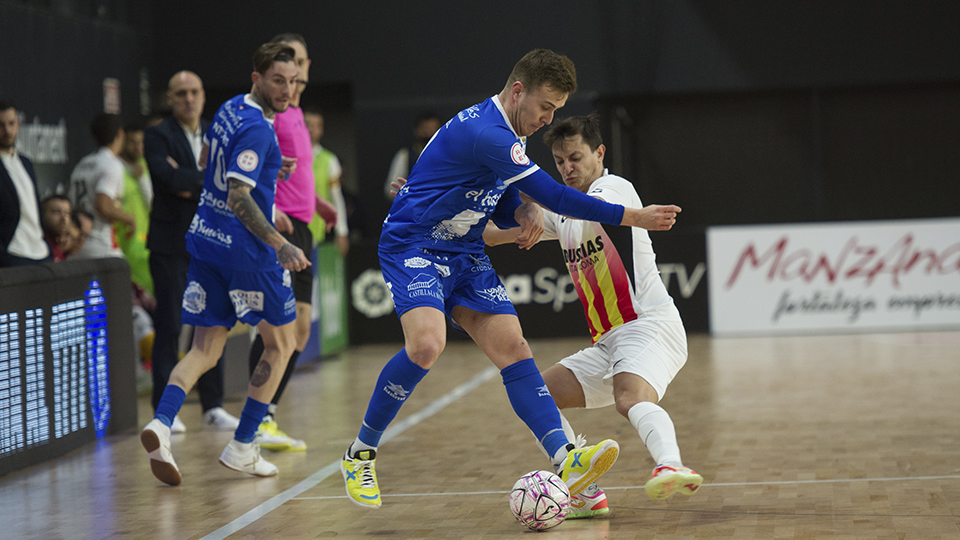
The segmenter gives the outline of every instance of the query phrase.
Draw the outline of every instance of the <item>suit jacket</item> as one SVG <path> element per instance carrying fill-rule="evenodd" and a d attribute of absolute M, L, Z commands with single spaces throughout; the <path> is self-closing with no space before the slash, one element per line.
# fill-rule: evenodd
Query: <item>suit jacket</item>
<path fill-rule="evenodd" d="M 192 149 L 183 130 L 175 118 L 169 117 L 160 124 L 144 131 L 144 151 L 153 185 L 154 195 L 147 244 L 148 249 L 159 254 L 186 255 L 185 236 L 196 210 L 204 179 L 204 172 L 198 169 Z M 201 119 L 201 132 L 205 133 L 209 124 L 207 120 Z M 180 166 L 176 169 L 167 161 L 167 156 L 172 157 Z M 191 192 L 191 197 L 186 199 L 179 196 L 177 192 Z"/>
<path fill-rule="evenodd" d="M 10 175 L 4 166 L 0 163 L 0 262 L 7 258 L 7 248 L 11 241 L 21 218 L 20 203 L 16 188 Z M 36 204 L 39 210 L 39 196 L 34 168 L 31 161 L 23 155 L 18 154 L 33 184 L 37 198 Z"/>

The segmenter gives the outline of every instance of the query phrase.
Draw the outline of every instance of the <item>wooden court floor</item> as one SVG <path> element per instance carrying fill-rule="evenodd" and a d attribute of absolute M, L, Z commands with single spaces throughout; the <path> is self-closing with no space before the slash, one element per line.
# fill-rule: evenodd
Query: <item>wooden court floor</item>
<path fill-rule="evenodd" d="M 546 533 L 528 532 L 513 520 L 507 505 L 507 492 L 520 474 L 550 466 L 511 409 L 497 371 L 472 343 L 451 343 L 430 374 L 411 395 L 380 448 L 377 465 L 385 505 L 377 510 L 360 509 L 346 500 L 337 462 L 356 433 L 380 366 L 399 346 L 356 347 L 335 360 L 301 366 L 290 384 L 279 413 L 280 426 L 308 443 L 307 453 L 266 455 L 282 470 L 277 478 L 254 479 L 221 467 L 216 458 L 232 434 L 201 431 L 199 406 L 190 399 L 181 414 L 191 431 L 173 438 L 173 450 L 185 479 L 180 487 L 166 487 L 153 478 L 136 433 L 110 437 L 58 460 L 0 478 L 0 539 L 173 539 L 458 538 L 651 539 L 852 539 L 931 540 L 960 539 L 960 332 L 872 335 L 715 339 L 700 335 L 690 336 L 690 358 L 661 403 L 674 418 L 685 463 L 704 475 L 704 487 L 694 496 L 652 501 L 641 490 L 654 464 L 632 427 L 612 409 L 569 411 L 573 427 L 592 441 L 610 437 L 621 442 L 621 458 L 601 482 L 613 511 L 606 517 L 566 522 Z M 541 368 L 586 345 L 584 338 L 531 342 Z M 141 426 L 150 418 L 149 403 L 140 401 Z M 225 406 L 238 415 L 243 404 L 238 396 Z"/>

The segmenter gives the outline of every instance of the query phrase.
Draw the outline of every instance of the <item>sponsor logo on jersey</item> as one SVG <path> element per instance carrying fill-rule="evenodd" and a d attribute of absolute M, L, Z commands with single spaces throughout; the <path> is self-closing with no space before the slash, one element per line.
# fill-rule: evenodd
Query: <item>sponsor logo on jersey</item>
<path fill-rule="evenodd" d="M 388 384 L 383 389 L 389 396 L 399 401 L 404 401 L 410 392 L 410 391 L 404 389 L 401 385 L 393 383 L 388 380 Z"/>
<path fill-rule="evenodd" d="M 237 164 L 240 169 L 247 172 L 255 171 L 259 162 L 259 157 L 255 151 L 251 150 L 245 150 L 238 155 L 237 160 Z"/>
<path fill-rule="evenodd" d="M 476 290 L 477 294 L 486 299 L 494 303 L 510 302 L 510 299 L 504 287 L 501 285 L 493 288 L 481 289 Z"/>
<path fill-rule="evenodd" d="M 474 118 L 478 118 L 479 105 L 474 105 L 458 113 L 458 117 L 461 122 Z"/>
<path fill-rule="evenodd" d="M 431 288 L 438 283 L 437 279 L 425 273 L 419 273 L 410 283 L 407 287 L 408 291 Z"/>
<path fill-rule="evenodd" d="M 577 248 L 569 249 L 563 249 L 564 260 L 568 263 L 576 263 L 584 259 L 588 259 L 594 254 L 603 250 L 604 246 L 601 236 L 597 236 L 594 240 L 589 240 L 580 244 Z"/>
<path fill-rule="evenodd" d="M 519 165 L 526 165 L 530 164 L 530 160 L 526 155 L 523 146 L 520 142 L 516 142 L 511 148 L 511 157 L 514 162 Z"/>
<path fill-rule="evenodd" d="M 226 234 L 218 228 L 216 229 L 208 226 L 203 218 L 200 218 L 198 214 L 195 214 L 187 233 L 199 235 L 212 242 L 228 247 L 232 244 L 232 235 Z"/>
<path fill-rule="evenodd" d="M 228 207 L 225 199 L 216 197 L 215 193 L 204 188 L 201 194 L 201 198 L 202 204 L 211 208 L 219 214 L 231 217 L 235 216 L 232 210 Z"/>
<path fill-rule="evenodd" d="M 420 257 L 415 257 L 404 260 L 404 266 L 408 268 L 424 268 L 432 264 L 427 260 Z"/>
<path fill-rule="evenodd" d="M 282 286 L 285 287 L 292 288 L 292 279 L 290 271 L 288 269 L 284 269 L 282 280 Z"/>
<path fill-rule="evenodd" d="M 195 281 L 190 281 L 185 290 L 182 303 L 182 308 L 193 314 L 198 314 L 205 310 L 206 304 L 206 295 L 205 291 L 199 283 Z"/>
<path fill-rule="evenodd" d="M 251 311 L 263 311 L 263 302 L 264 294 L 260 291 L 247 291 L 235 289 L 228 292 L 236 313 L 238 317 L 242 317 Z"/>

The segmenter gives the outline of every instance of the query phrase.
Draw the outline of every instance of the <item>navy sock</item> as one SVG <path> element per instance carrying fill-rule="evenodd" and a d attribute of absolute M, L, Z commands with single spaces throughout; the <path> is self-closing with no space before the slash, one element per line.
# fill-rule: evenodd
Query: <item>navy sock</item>
<path fill-rule="evenodd" d="M 516 363 L 501 370 L 502 379 L 512 406 L 517 414 L 529 427 L 551 457 L 555 455 L 559 448 L 568 444 L 567 438 L 563 431 L 559 412 L 533 359 L 529 358 Z"/>
<path fill-rule="evenodd" d="M 241 414 L 239 425 L 235 432 L 234 439 L 243 443 L 249 443 L 253 441 L 256 435 L 256 432 L 268 409 L 269 403 L 263 403 L 248 397 Z"/>
<path fill-rule="evenodd" d="M 375 390 L 370 400 L 358 438 L 364 443 L 374 448 L 378 446 L 380 438 L 389 424 L 393 420 L 408 396 L 429 371 L 412 362 L 403 348 L 389 360 L 380 373 Z"/>
<path fill-rule="evenodd" d="M 159 420 L 168 427 L 172 426 L 173 419 L 177 415 L 185 400 L 186 394 L 183 389 L 173 384 L 169 384 L 165 387 L 156 409 L 154 418 Z"/>

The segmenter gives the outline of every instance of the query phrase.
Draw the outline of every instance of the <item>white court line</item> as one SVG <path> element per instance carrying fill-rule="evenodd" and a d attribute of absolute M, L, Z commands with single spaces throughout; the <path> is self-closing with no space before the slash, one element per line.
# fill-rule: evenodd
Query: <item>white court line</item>
<path fill-rule="evenodd" d="M 268 500 L 217 530 L 201 538 L 201 540 L 221 540 L 238 531 L 306 491 L 314 487 L 325 479 L 339 471 L 340 463 L 339 459 L 319 470 L 294 486 Z M 384 433 L 380 442 L 385 443 L 409 428 L 423 421 L 497 375 L 500 371 L 492 366 L 455 388 L 423 409 L 388 428 Z"/>
<path fill-rule="evenodd" d="M 704 483 L 700 487 L 727 487 L 750 486 L 811 484 L 828 483 L 869 482 L 883 482 L 929 480 L 960 479 L 960 475 L 944 475 L 938 476 L 902 477 L 882 478 L 807 480 L 758 482 L 726 483 Z M 442 496 L 487 495 L 507 494 L 511 491 L 500 491 L 451 492 L 441 493 L 415 493 L 399 494 L 391 493 L 389 497 L 419 497 Z M 296 500 L 348 499 L 346 495 L 340 496 L 306 497 L 296 497 Z M 603 487 L 603 491 L 641 489 L 645 486 L 637 486 Z"/>

